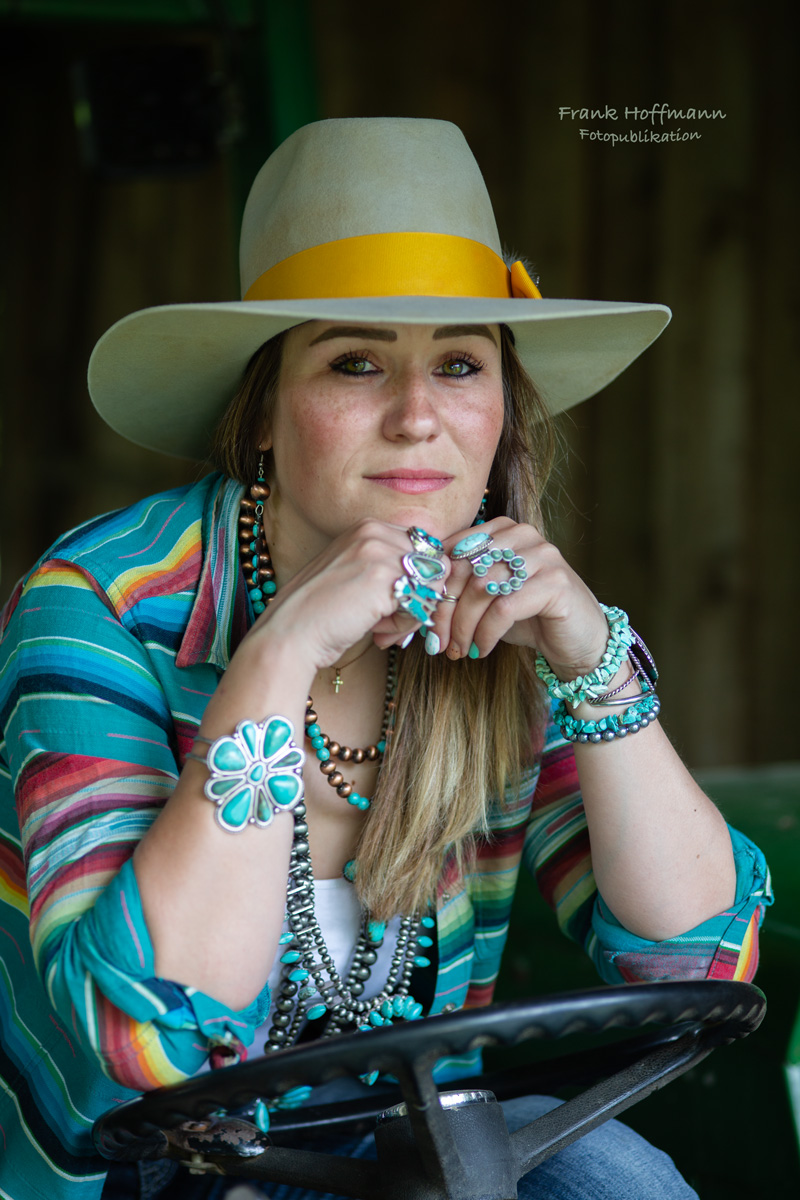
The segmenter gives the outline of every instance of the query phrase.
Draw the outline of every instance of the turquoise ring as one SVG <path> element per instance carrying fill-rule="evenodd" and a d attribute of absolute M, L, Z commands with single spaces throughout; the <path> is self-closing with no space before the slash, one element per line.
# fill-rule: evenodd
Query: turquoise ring
<path fill-rule="evenodd" d="M 426 585 L 444 578 L 446 574 L 446 569 L 443 561 L 440 557 L 419 553 L 412 553 L 402 557 L 402 563 L 404 570 L 408 576 L 419 583 Z"/>
<path fill-rule="evenodd" d="M 486 552 L 471 559 L 473 574 L 480 578 L 484 577 L 492 566 L 499 564 L 506 566 L 510 572 L 510 578 L 501 582 L 493 580 L 488 580 L 485 585 L 486 592 L 491 596 L 506 595 L 519 590 L 527 578 L 526 560 L 523 556 L 519 555 L 511 548 L 502 549 L 494 547 Z"/>
<path fill-rule="evenodd" d="M 432 618 L 440 597 L 438 592 L 416 578 L 412 578 L 404 574 L 395 581 L 393 591 L 394 598 L 397 602 L 399 608 L 405 611 L 415 620 L 419 621 L 423 627 L 430 628 L 433 624 Z"/>
<path fill-rule="evenodd" d="M 454 547 L 450 555 L 451 559 L 455 561 L 466 559 L 472 560 L 486 551 L 493 545 L 493 539 L 490 534 L 483 532 L 478 532 L 461 539 Z"/>
<path fill-rule="evenodd" d="M 484 533 L 475 533 L 469 535 L 457 543 L 450 556 L 454 560 L 468 559 L 472 565 L 473 574 L 480 578 L 485 577 L 492 566 L 499 564 L 506 566 L 510 573 L 510 578 L 501 582 L 489 579 L 484 586 L 486 591 L 490 596 L 507 595 L 520 589 L 527 578 L 526 559 L 511 548 L 500 549 L 494 546 L 491 535 Z"/>
<path fill-rule="evenodd" d="M 413 548 L 417 553 L 431 557 L 441 557 L 444 553 L 444 548 L 441 541 L 421 527 L 413 526 L 406 531 Z"/>

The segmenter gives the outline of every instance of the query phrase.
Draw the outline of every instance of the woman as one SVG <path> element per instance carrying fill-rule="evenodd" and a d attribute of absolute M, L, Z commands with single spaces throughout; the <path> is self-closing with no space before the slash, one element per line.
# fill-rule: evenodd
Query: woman
<path fill-rule="evenodd" d="M 3 645 L 4 802 L 4 1143 L 0 1185 L 8 1196 L 99 1196 L 106 1172 L 88 1137 L 94 1118 L 129 1095 L 292 1042 L 309 1022 L 323 1034 L 490 1001 L 522 848 L 566 931 L 583 942 L 606 980 L 753 976 L 758 927 L 770 890 L 761 854 L 723 820 L 680 763 L 656 721 L 655 668 L 623 614 L 601 605 L 540 532 L 539 501 L 550 457 L 545 407 L 525 368 L 555 411 L 596 392 L 650 343 L 669 318 L 661 306 L 542 300 L 521 262 L 505 267 L 484 182 L 458 129 L 439 121 L 327 121 L 296 132 L 263 167 L 249 198 L 241 235 L 244 302 L 147 310 L 118 323 L 96 346 L 89 372 L 93 401 L 112 426 L 141 444 L 204 458 L 214 440 L 221 472 L 79 527 L 50 549 L 8 602 Z M 661 1155 L 614 1122 L 530 1174 L 522 1196 L 694 1195 Z M 202 1195 L 210 1185 L 150 1164 L 142 1169 L 141 1195 Z M 136 1171 L 114 1168 L 103 1196 L 139 1195 Z M 469 1063 L 440 1063 L 440 1078 L 462 1076 Z M 516 1123 L 544 1104 L 534 1100 L 508 1111 Z"/>

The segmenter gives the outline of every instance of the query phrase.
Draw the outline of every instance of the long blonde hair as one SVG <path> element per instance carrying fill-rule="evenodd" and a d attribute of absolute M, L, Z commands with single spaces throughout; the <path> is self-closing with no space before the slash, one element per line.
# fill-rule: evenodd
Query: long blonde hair
<path fill-rule="evenodd" d="M 433 900 L 445 857 L 449 852 L 459 873 L 470 868 L 475 836 L 486 828 L 489 802 L 512 787 L 537 750 L 546 713 L 542 687 L 534 671 L 532 650 L 500 642 L 485 660 L 452 660 L 426 654 L 420 637 L 400 657 L 394 734 L 383 763 L 369 816 L 357 848 L 357 889 L 362 902 L 377 919 L 424 909 Z M 541 397 L 519 361 L 510 330 L 501 325 L 501 341 L 505 419 L 489 480 L 488 516 L 506 514 L 514 521 L 542 526 L 541 496 L 552 464 L 554 445 L 553 428 Z M 277 399 L 283 335 L 276 336 L 258 350 L 246 368 L 241 385 L 216 430 L 213 453 L 216 464 L 231 477 L 247 485 L 255 479 L 262 431 Z"/>

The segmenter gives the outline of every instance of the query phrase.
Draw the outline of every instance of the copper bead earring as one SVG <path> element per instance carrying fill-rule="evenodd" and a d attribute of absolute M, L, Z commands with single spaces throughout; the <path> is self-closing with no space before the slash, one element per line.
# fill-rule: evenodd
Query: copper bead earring
<path fill-rule="evenodd" d="M 240 555 L 254 612 L 259 615 L 265 611 L 267 603 L 277 589 L 274 577 L 274 572 L 266 542 L 263 523 L 264 505 L 270 494 L 264 471 L 264 455 L 261 451 L 259 461 L 256 481 L 250 488 L 250 498 L 244 497 L 242 501 L 239 521 L 240 541 Z"/>

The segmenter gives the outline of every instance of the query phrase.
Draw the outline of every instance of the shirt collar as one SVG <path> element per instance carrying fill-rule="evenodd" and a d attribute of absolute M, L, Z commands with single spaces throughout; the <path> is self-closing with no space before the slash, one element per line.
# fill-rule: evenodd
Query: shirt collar
<path fill-rule="evenodd" d="M 222 671 L 227 669 L 231 658 L 247 630 L 251 617 L 243 572 L 239 569 L 238 524 L 240 504 L 245 490 L 244 486 L 220 475 L 218 486 L 209 489 L 202 516 L 202 565 L 196 596 L 176 660 L 177 667 L 188 667 L 207 662 Z"/>

